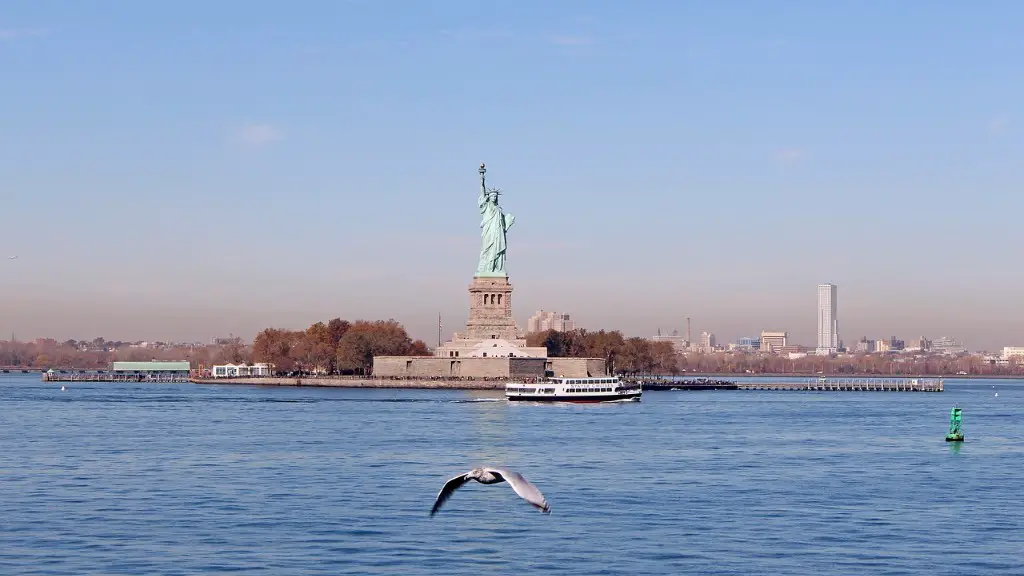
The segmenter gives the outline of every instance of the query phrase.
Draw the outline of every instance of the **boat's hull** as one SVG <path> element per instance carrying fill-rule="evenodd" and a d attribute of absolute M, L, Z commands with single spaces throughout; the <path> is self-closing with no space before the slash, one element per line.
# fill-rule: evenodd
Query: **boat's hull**
<path fill-rule="evenodd" d="M 584 395 L 578 394 L 558 396 L 559 395 L 512 395 L 506 396 L 508 401 L 535 402 L 545 402 L 550 403 L 554 402 L 573 403 L 595 403 L 608 402 L 631 401 L 639 401 L 642 393 L 636 392 L 637 393 L 619 394 L 611 395 L 607 394 L 595 395 Z"/>

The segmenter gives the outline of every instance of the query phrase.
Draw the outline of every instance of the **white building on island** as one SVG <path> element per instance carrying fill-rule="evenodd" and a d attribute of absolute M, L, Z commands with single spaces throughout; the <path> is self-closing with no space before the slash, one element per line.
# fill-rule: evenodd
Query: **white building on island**
<path fill-rule="evenodd" d="M 251 365 L 237 364 L 217 365 L 211 366 L 210 373 L 211 377 L 216 378 L 251 377 L 262 377 L 271 376 L 273 371 L 271 365 L 266 363 L 259 363 Z"/>

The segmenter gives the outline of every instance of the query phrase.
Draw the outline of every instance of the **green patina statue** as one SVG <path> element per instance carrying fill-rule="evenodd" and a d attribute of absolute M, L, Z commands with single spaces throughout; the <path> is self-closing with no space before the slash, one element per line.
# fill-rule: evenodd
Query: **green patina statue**
<path fill-rule="evenodd" d="M 515 219 L 513 215 L 504 213 L 499 206 L 498 200 L 501 193 L 498 189 L 488 190 L 485 183 L 486 168 L 482 162 L 479 169 L 481 181 L 481 188 L 478 204 L 482 216 L 481 227 L 482 243 L 476 277 L 507 277 L 505 268 L 507 245 L 506 234 L 513 224 Z"/>

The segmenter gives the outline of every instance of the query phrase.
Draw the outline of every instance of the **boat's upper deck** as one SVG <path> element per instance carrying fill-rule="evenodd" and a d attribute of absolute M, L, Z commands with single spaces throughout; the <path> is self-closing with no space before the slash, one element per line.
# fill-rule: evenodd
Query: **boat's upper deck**
<path fill-rule="evenodd" d="M 564 378 L 551 378 L 531 384 L 513 383 L 507 383 L 505 388 L 507 393 L 514 394 L 558 394 L 581 393 L 614 393 L 622 389 L 626 388 L 618 377 Z"/>
<path fill-rule="evenodd" d="M 620 379 L 617 377 L 598 377 L 576 378 L 569 378 L 554 377 L 546 379 L 549 383 L 573 386 L 608 385 L 613 385 L 620 384 Z"/>

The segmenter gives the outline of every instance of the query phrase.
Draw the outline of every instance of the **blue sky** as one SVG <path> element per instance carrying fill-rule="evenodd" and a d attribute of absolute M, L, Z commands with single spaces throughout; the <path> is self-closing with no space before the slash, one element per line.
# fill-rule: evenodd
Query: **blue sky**
<path fill-rule="evenodd" d="M 0 262 L 0 333 L 23 337 L 202 338 L 230 333 L 251 336 L 263 326 L 300 327 L 323 317 L 394 317 L 433 343 L 438 311 L 449 333 L 465 321 L 468 286 L 478 254 L 477 165 L 483 160 L 514 224 L 508 262 L 519 323 L 539 308 L 566 311 L 588 328 L 614 327 L 639 336 L 684 327 L 684 317 L 725 340 L 766 330 L 788 330 L 798 342 L 814 342 L 816 283 L 837 283 L 841 338 L 952 335 L 976 349 L 1024 344 L 1024 272 L 1019 264 L 1024 114 L 1024 4 L 1013 2 L 539 2 L 308 1 L 304 2 L 73 2 L 8 0 L 0 11 L 0 249 L 20 259 Z"/>

